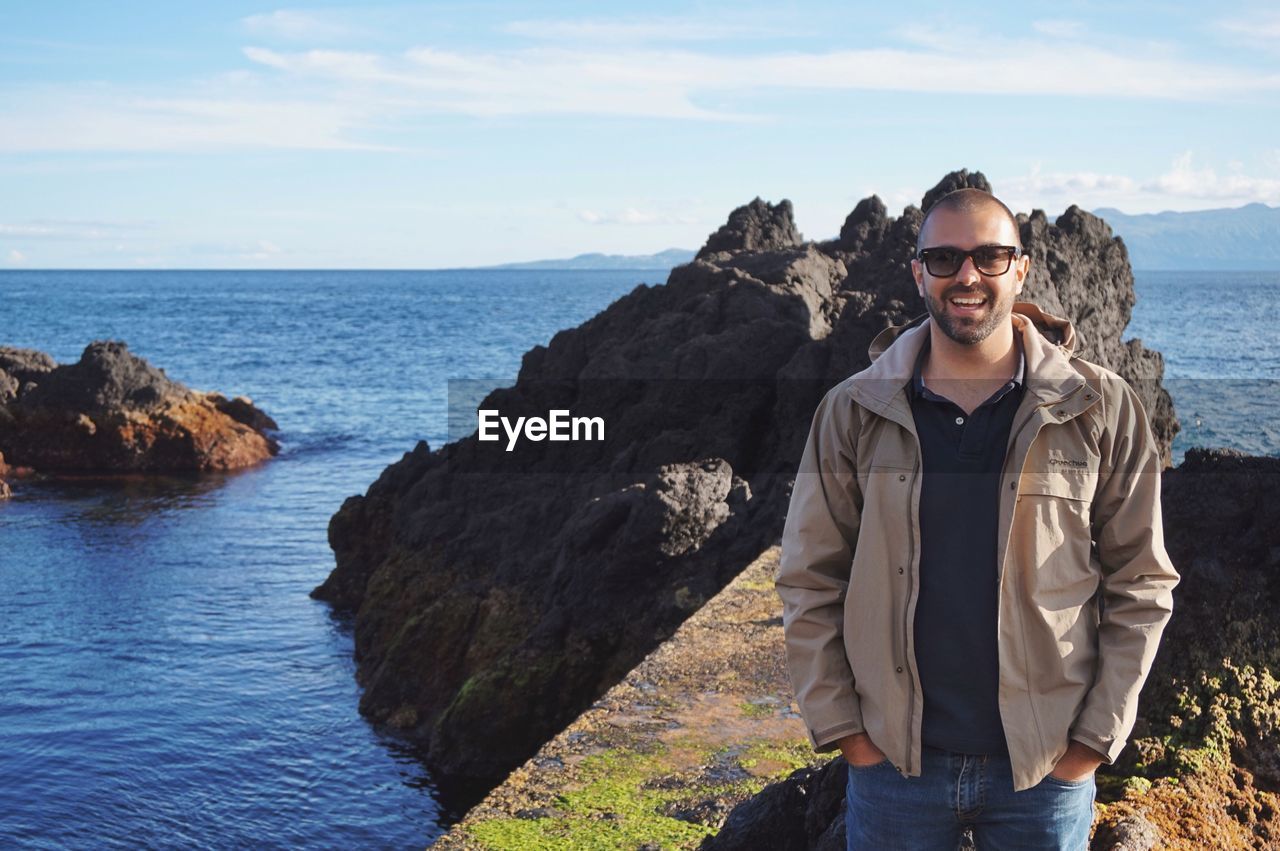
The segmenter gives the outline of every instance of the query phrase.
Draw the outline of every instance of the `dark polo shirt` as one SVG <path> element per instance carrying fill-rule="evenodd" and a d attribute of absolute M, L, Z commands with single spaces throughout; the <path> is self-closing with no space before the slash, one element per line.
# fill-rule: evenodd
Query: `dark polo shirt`
<path fill-rule="evenodd" d="M 927 337 L 907 390 L 922 451 L 920 586 L 914 620 L 915 654 L 924 697 L 922 738 L 925 745 L 979 755 L 1008 752 L 998 708 L 999 667 L 997 641 L 997 547 L 999 482 L 1014 414 L 1023 395 L 1025 360 L 1015 333 L 1020 358 L 1015 376 L 968 416 L 958 405 L 924 386 L 922 365 L 930 348 Z"/>

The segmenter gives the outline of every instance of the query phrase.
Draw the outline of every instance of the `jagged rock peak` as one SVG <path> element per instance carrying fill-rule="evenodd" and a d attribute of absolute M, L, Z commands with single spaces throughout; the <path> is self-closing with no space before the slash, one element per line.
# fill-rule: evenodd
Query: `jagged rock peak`
<path fill-rule="evenodd" d="M 949 173 L 937 184 L 925 194 L 921 206 L 921 210 L 926 213 L 936 201 L 945 195 L 953 191 L 964 188 L 975 188 L 991 193 L 992 189 L 990 184 L 985 175 L 978 171 L 970 172 L 966 169 L 961 169 Z"/>
<path fill-rule="evenodd" d="M 880 243 L 890 223 L 885 205 L 878 195 L 873 195 L 860 201 L 846 219 L 840 231 L 837 246 L 841 251 L 857 252 L 870 245 Z"/>
<path fill-rule="evenodd" d="M 1055 223 L 1058 228 L 1069 234 L 1087 236 L 1100 243 L 1109 242 L 1113 237 L 1113 233 L 1109 225 L 1101 218 L 1073 204 L 1056 219 Z"/>
<path fill-rule="evenodd" d="M 764 201 L 758 196 L 749 203 L 734 210 L 729 216 L 726 224 L 710 235 L 706 243 L 698 253 L 697 259 L 705 259 L 722 252 L 782 250 L 799 246 L 804 241 L 795 224 L 792 203 L 786 198 L 775 205 Z"/>
<path fill-rule="evenodd" d="M 12 376 L 21 381 L 32 380 L 38 376 L 50 371 L 57 366 L 56 361 L 48 354 L 32 349 L 28 349 L 5 346 L 0 346 L 0 371 L 8 372 Z"/>
<path fill-rule="evenodd" d="M 188 391 L 186 387 L 169 379 L 163 372 L 130 352 L 124 341 L 99 340 L 86 346 L 78 363 L 50 371 L 26 401 L 31 405 L 75 409 L 87 412 L 101 411 L 109 408 L 126 407 L 146 410 L 157 406 L 168 398 L 185 396 Z"/>

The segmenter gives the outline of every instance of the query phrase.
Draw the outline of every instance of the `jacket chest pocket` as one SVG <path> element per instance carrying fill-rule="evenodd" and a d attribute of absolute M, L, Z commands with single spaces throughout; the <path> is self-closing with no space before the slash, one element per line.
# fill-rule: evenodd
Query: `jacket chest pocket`
<path fill-rule="evenodd" d="M 1046 471 L 1024 472 L 1019 479 L 1018 497 L 1059 497 L 1065 499 L 1081 501 L 1087 504 L 1092 502 L 1097 482 L 1097 474 L 1091 470 L 1066 467 L 1055 469 L 1052 463 Z"/>
<path fill-rule="evenodd" d="M 1097 483 L 1097 475 L 1093 470 L 1068 467 L 1058 468 L 1052 464 L 1044 471 L 1024 471 L 1019 480 L 1014 530 L 1023 540 L 1034 541 L 1040 560 L 1047 556 L 1046 550 L 1066 549 L 1087 560 L 1091 538 L 1090 529 L 1091 506 Z"/>
<path fill-rule="evenodd" d="M 1091 505 L 1097 482 L 1096 473 L 1087 469 L 1055 469 L 1053 464 L 1048 471 L 1024 472 L 1020 478 L 1009 547 L 1010 563 L 1048 636 L 1062 643 L 1050 652 L 1059 653 L 1084 644 L 1086 616 L 1082 614 L 1096 592 L 1100 578 L 1092 563 Z"/>

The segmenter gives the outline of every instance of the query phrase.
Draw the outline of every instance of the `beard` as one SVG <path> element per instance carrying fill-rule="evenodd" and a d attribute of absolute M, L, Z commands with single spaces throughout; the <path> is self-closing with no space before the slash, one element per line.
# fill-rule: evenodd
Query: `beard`
<path fill-rule="evenodd" d="M 965 290 L 953 289 L 945 293 L 941 300 L 935 298 L 926 290 L 924 299 L 929 315 L 947 337 L 960 344 L 969 345 L 980 343 L 991 335 L 1011 315 L 1014 296 L 1010 293 L 1004 300 L 997 300 L 993 292 L 985 287 L 975 287 Z M 983 313 L 978 317 L 969 317 L 949 312 L 949 298 L 959 295 L 981 295 L 986 299 Z"/>

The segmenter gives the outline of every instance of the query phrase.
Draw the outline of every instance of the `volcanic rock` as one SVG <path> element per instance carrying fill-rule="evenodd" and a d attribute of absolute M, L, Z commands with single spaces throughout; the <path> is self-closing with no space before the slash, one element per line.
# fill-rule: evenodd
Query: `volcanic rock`
<path fill-rule="evenodd" d="M 58 365 L 50 356 L 34 350 L 0 347 L 0 451 L 10 464 L 45 473 L 105 473 L 224 470 L 252 465 L 276 454 L 279 444 L 267 433 L 278 426 L 243 396 L 230 401 L 219 394 L 192 390 L 166 376 L 164 372 L 129 352 L 124 342 L 98 340 L 88 345 L 77 363 Z"/>
<path fill-rule="evenodd" d="M 355 613 L 355 649 L 364 715 L 420 745 L 438 776 L 496 781 L 594 701 L 780 535 L 790 489 L 813 411 L 826 389 L 866 365 L 871 337 L 925 311 L 909 271 L 923 211 L 911 205 L 893 219 L 875 197 L 859 203 L 836 241 L 803 243 L 786 200 L 772 205 L 758 199 L 734 211 L 691 263 L 673 269 L 665 286 L 639 286 L 588 321 L 527 352 L 514 386 L 491 392 L 480 406 L 512 419 L 562 409 L 605 420 L 605 440 L 573 443 L 524 442 L 510 452 L 473 434 L 432 452 L 424 442 L 384 471 L 363 496 L 349 497 L 329 525 L 337 566 L 312 595 Z M 1136 382 L 1141 377 L 1164 450 L 1176 429 L 1157 354 L 1119 340 L 1134 296 L 1125 248 L 1101 221 L 1073 207 L 1056 226 L 1037 210 L 1019 220 L 1023 239 L 1036 258 L 1047 263 L 1027 286 L 1027 297 L 1076 321 L 1086 356 Z M 939 185 L 986 183 L 981 175 L 958 171 Z"/>
<path fill-rule="evenodd" d="M 725 225 L 711 235 L 695 259 L 721 259 L 739 251 L 758 252 L 782 250 L 798 246 L 804 241 L 795 224 L 791 202 L 785 199 L 776 205 L 770 204 L 757 197 L 748 204 L 733 211 Z"/>

